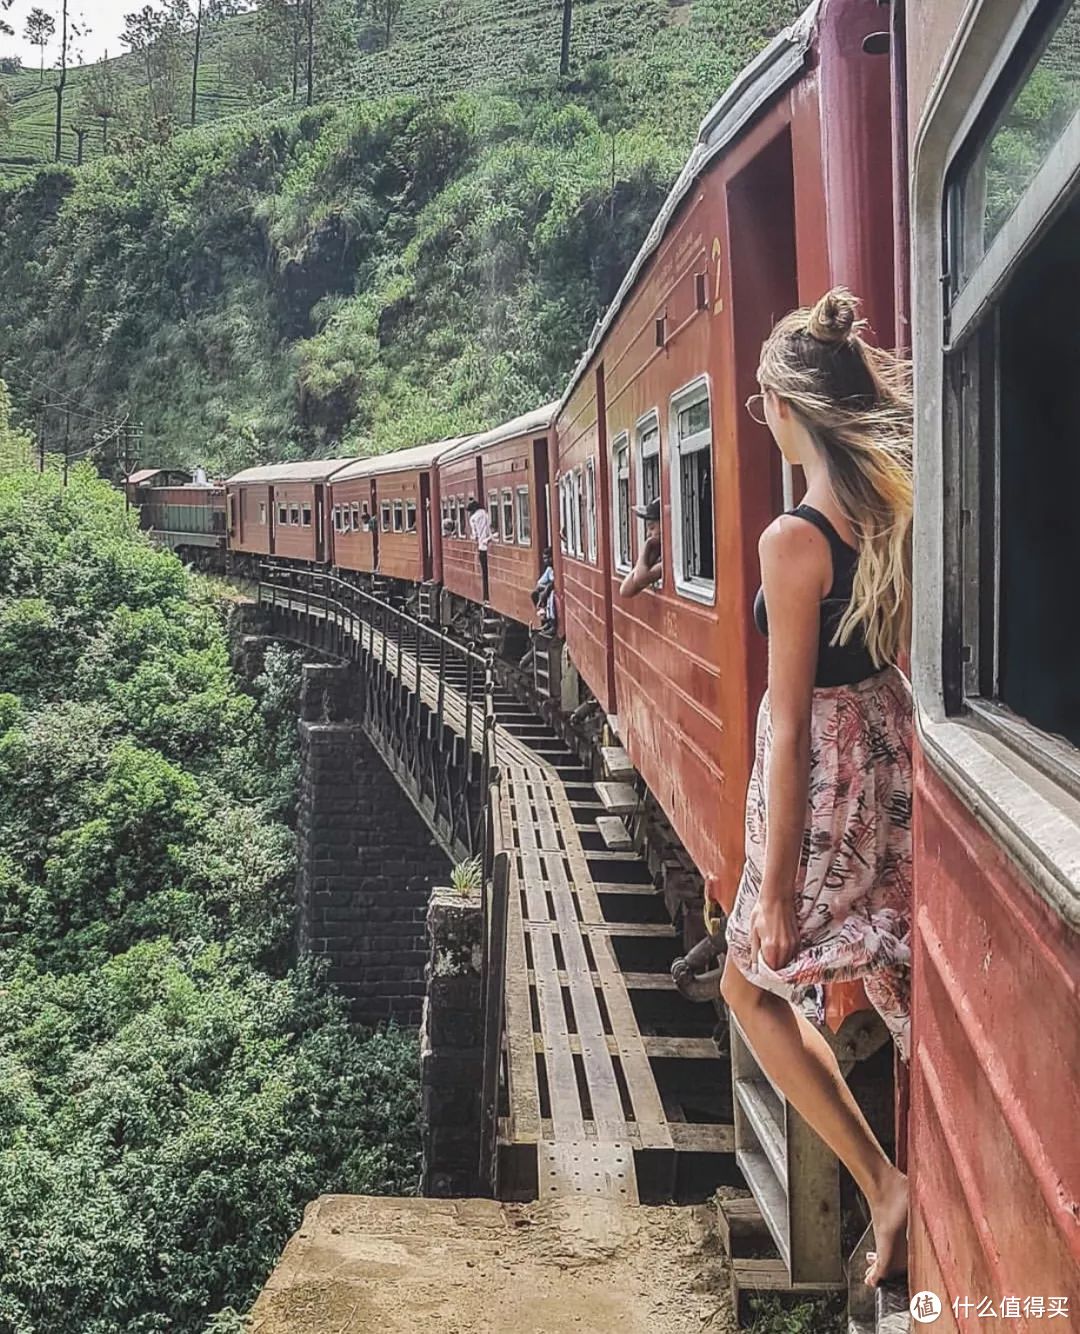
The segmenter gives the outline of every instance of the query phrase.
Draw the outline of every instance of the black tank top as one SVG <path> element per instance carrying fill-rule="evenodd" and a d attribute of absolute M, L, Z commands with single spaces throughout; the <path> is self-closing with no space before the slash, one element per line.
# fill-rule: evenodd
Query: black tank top
<path fill-rule="evenodd" d="M 851 599 L 854 575 L 858 559 L 858 551 L 843 540 L 825 515 L 809 505 L 801 504 L 788 513 L 810 522 L 826 537 L 830 547 L 833 572 L 833 581 L 828 593 L 821 603 L 818 658 L 814 685 L 819 688 L 856 683 L 876 674 L 880 669 L 876 667 L 867 649 L 862 629 L 857 629 L 845 645 L 832 645 L 832 640 Z M 767 616 L 763 591 L 759 588 L 754 605 L 754 619 L 761 633 L 768 635 Z"/>

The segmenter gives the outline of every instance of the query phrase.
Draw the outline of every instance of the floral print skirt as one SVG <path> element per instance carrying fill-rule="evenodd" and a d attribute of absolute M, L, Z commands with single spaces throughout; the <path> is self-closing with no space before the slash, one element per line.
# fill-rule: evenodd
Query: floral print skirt
<path fill-rule="evenodd" d="M 799 1004 L 811 989 L 832 981 L 860 980 L 906 1061 L 910 1026 L 910 946 L 912 862 L 912 704 L 909 683 L 893 667 L 854 685 L 814 689 L 811 719 L 810 776 L 806 827 L 795 891 L 801 946 L 787 965 L 775 972 L 759 959 L 753 968 L 749 948 L 749 921 L 763 878 L 767 830 L 767 787 L 772 731 L 767 693 L 759 710 L 755 762 L 747 797 L 745 866 L 726 932 L 731 959 L 752 983 Z"/>

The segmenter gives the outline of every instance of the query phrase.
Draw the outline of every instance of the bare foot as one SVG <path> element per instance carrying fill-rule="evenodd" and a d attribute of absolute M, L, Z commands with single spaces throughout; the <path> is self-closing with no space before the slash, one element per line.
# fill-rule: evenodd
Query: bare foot
<path fill-rule="evenodd" d="M 871 1204 L 872 1223 L 877 1250 L 867 1254 L 868 1266 L 865 1278 L 868 1287 L 876 1287 L 886 1279 L 905 1272 L 907 1265 L 908 1179 L 896 1169 L 892 1169 L 891 1175 L 878 1199 Z"/>

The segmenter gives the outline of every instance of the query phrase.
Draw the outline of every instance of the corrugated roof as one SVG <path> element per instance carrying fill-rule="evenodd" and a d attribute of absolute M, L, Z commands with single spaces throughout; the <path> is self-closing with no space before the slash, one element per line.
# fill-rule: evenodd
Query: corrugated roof
<path fill-rule="evenodd" d="M 126 483 L 132 485 L 138 485 L 150 479 L 163 473 L 170 474 L 178 474 L 188 477 L 192 475 L 184 469 L 174 468 L 165 468 L 157 467 L 137 470 L 125 478 Z"/>
<path fill-rule="evenodd" d="M 556 400 L 530 412 L 522 415 L 484 432 L 468 438 L 444 455 L 439 462 L 445 462 L 470 455 L 514 437 L 544 431 L 549 428 L 560 405 L 560 400 Z"/>
<path fill-rule="evenodd" d="M 597 325 L 558 405 L 560 411 L 567 403 L 650 258 L 658 248 L 684 199 L 708 166 L 759 111 L 804 68 L 806 55 L 815 40 L 819 11 L 824 0 L 814 0 L 792 24 L 776 36 L 735 79 L 702 122 L 696 144 L 614 298 Z"/>
<path fill-rule="evenodd" d="M 253 467 L 242 471 L 227 479 L 227 485 L 287 482 L 292 481 L 322 482 L 345 466 L 356 460 L 350 459 L 321 460 L 317 459 Z"/>
<path fill-rule="evenodd" d="M 389 452 L 384 454 L 353 460 L 334 477 L 335 482 L 349 480 L 360 477 L 429 467 L 445 452 L 457 446 L 469 437 L 456 437 L 451 439 Z"/>

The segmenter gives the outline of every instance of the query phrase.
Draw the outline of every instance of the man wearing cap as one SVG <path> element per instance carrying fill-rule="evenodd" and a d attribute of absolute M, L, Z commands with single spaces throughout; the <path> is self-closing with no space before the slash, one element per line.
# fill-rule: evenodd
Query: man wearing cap
<path fill-rule="evenodd" d="M 623 597 L 632 597 L 659 582 L 663 573 L 661 534 L 661 502 L 658 497 L 645 505 L 635 506 L 633 513 L 645 521 L 645 539 L 637 563 L 621 584 L 620 592 Z"/>

